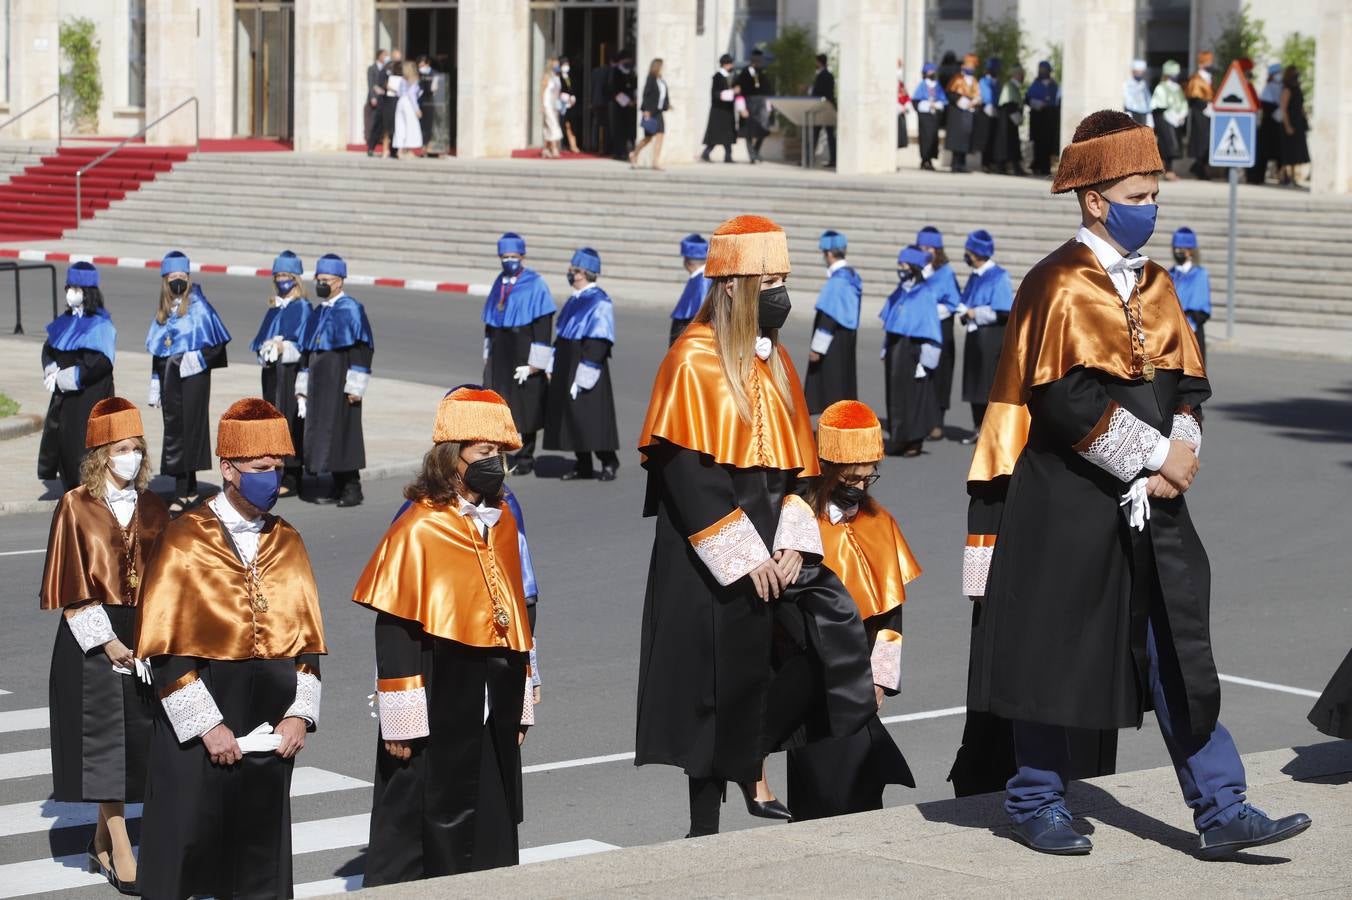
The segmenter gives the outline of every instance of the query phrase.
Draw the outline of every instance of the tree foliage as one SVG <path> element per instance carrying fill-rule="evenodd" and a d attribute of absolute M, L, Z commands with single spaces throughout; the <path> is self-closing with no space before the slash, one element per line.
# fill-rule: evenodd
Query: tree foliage
<path fill-rule="evenodd" d="M 99 63 L 100 43 L 95 22 L 84 17 L 71 17 L 62 22 L 59 29 L 59 46 L 68 68 L 60 77 L 60 88 L 72 118 L 80 131 L 91 132 L 96 130 L 103 93 Z"/>

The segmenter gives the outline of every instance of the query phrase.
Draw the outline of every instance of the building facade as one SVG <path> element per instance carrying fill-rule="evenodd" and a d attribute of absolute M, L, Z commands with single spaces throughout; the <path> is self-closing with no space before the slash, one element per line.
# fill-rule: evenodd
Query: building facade
<path fill-rule="evenodd" d="M 971 49 L 982 23 L 1015 16 L 1023 30 L 1030 72 L 1038 59 L 1060 57 L 1065 99 L 1063 133 L 1092 109 L 1118 106 L 1130 60 L 1141 56 L 1154 67 L 1173 57 L 1189 70 L 1198 50 L 1210 48 L 1242 0 L 0 0 L 4 71 L 0 83 L 0 115 L 14 116 L 56 91 L 69 64 L 60 49 L 60 24 L 84 17 L 96 24 L 102 101 L 94 121 L 100 136 L 129 136 L 191 97 L 197 101 L 150 128 L 150 141 L 188 144 L 196 132 L 205 138 L 255 137 L 288 141 L 299 151 L 342 151 L 363 143 L 366 72 L 378 49 L 400 47 L 408 57 L 426 54 L 447 77 L 446 111 L 457 156 L 502 157 L 540 142 L 539 79 L 549 56 L 568 55 L 582 112 L 577 124 L 592 137 L 592 92 L 611 53 L 633 50 L 640 84 L 650 58 L 662 57 L 674 109 L 666 116 L 668 159 L 693 159 L 707 118 L 709 79 L 722 52 L 742 60 L 786 23 L 805 25 L 836 61 L 841 172 L 890 172 L 895 164 L 895 79 L 898 58 L 913 80 L 922 61 Z M 1264 21 L 1273 48 L 1294 32 L 1317 37 L 1312 139 L 1315 189 L 1346 192 L 1352 183 L 1352 4 L 1345 0 L 1246 0 L 1253 17 Z M 56 137 L 55 103 L 0 130 L 0 139 Z"/>

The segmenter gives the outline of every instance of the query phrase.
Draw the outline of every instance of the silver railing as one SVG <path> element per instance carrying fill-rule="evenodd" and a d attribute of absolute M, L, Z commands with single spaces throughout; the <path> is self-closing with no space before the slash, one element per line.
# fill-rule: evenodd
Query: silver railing
<path fill-rule="evenodd" d="M 36 109 L 51 101 L 60 97 L 59 90 L 44 97 L 12 117 L 0 124 L 0 131 L 17 121 Z M 58 102 L 57 120 L 58 146 L 62 143 L 62 118 Z"/>
<path fill-rule="evenodd" d="M 144 126 L 135 134 L 124 139 L 91 162 L 77 170 L 75 177 L 76 196 L 75 217 L 75 227 L 78 228 L 82 218 L 82 179 L 85 174 L 110 157 L 126 145 L 143 137 L 150 129 L 189 104 L 194 107 L 194 152 L 200 151 L 200 109 L 197 97 L 191 96 Z"/>

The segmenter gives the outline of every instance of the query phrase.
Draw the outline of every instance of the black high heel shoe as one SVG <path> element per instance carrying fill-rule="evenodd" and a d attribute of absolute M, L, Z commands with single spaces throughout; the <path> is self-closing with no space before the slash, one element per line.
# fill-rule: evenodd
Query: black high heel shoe
<path fill-rule="evenodd" d="M 93 837 L 87 846 L 88 866 L 88 872 L 96 874 L 101 874 L 119 893 L 130 896 L 140 896 L 135 882 L 125 882 L 119 878 L 113 865 L 110 850 L 109 857 L 109 865 L 105 866 L 96 853 Z"/>
<path fill-rule="evenodd" d="M 755 798 L 755 785 L 738 784 L 745 801 L 748 813 L 755 817 L 775 820 L 788 821 L 792 819 L 792 815 L 789 809 L 777 799 L 773 799 L 766 801 L 760 801 Z"/>

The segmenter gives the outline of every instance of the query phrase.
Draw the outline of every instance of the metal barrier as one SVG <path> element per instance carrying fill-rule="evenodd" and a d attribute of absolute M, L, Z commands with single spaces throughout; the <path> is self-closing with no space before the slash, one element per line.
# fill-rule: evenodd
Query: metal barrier
<path fill-rule="evenodd" d="M 128 144 L 141 138 L 153 127 L 189 104 L 194 106 L 194 152 L 200 151 L 200 108 L 197 97 L 193 96 L 181 102 L 140 129 L 136 134 L 124 139 L 91 162 L 77 170 L 75 176 L 76 198 L 74 226 L 78 229 L 82 216 L 82 179 L 85 174 Z"/>
<path fill-rule="evenodd" d="M 54 99 L 59 99 L 60 95 L 59 90 L 44 97 L 4 122 L 0 124 L 0 131 L 39 107 Z M 59 147 L 62 142 L 63 137 L 62 124 L 62 117 L 60 113 L 60 106 L 58 101 L 57 116 L 57 143 Z"/>
<path fill-rule="evenodd" d="M 0 272 L 13 271 L 14 277 L 16 312 L 13 334 L 24 334 L 22 322 L 22 312 L 21 273 L 28 270 L 49 270 L 51 281 L 51 295 L 52 317 L 53 321 L 57 316 L 58 303 L 57 284 L 57 271 L 55 266 L 50 263 L 28 263 L 11 260 L 0 260 Z"/>

